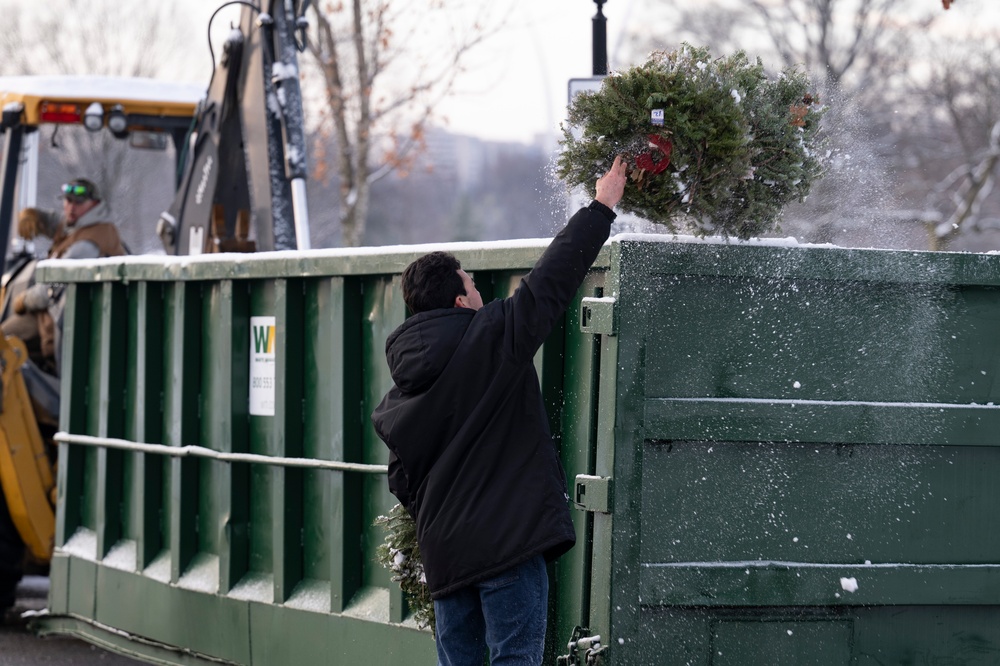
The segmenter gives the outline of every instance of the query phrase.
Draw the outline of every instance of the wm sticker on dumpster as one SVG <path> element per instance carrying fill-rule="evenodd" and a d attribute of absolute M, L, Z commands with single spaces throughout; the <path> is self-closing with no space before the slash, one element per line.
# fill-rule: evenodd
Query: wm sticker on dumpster
<path fill-rule="evenodd" d="M 250 317 L 251 338 L 250 343 L 250 372 L 249 411 L 251 415 L 270 416 L 275 415 L 275 331 L 275 317 L 271 316 Z"/>

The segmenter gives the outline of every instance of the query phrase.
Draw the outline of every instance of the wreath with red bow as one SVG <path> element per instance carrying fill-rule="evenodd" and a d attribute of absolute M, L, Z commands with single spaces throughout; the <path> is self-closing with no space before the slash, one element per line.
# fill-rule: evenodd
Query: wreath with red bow
<path fill-rule="evenodd" d="M 676 51 L 654 53 L 644 65 L 606 76 L 599 91 L 579 93 L 571 104 L 556 172 L 570 187 L 583 186 L 593 196 L 595 183 L 619 154 L 625 155 L 631 175 L 619 208 L 677 231 L 686 227 L 698 235 L 714 234 L 747 238 L 775 230 L 783 207 L 792 200 L 804 198 L 821 171 L 822 142 L 818 134 L 821 109 L 805 74 L 791 68 L 770 79 L 760 61 L 751 62 L 743 52 L 714 60 L 707 49 L 685 45 Z"/>

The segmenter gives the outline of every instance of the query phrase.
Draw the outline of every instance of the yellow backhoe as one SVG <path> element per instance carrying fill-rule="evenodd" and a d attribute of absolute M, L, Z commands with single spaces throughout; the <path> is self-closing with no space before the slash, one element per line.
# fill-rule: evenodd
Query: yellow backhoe
<path fill-rule="evenodd" d="M 110 132 L 123 139 L 116 148 L 123 150 L 165 151 L 172 144 L 180 154 L 204 92 L 195 86 L 166 84 L 147 80 L 86 77 L 0 77 L 0 101 L 4 139 L 4 159 L 0 176 L 0 213 L 7 231 L 18 210 L 37 205 L 39 140 L 43 136 L 57 145 L 72 142 L 72 132 Z M 45 401 L 46 394 L 58 400 L 58 380 L 31 363 L 26 343 L 14 336 L 0 336 L 0 400 L 0 609 L 13 602 L 14 588 L 27 562 L 43 569 L 52 555 L 55 521 L 55 454 L 47 438 L 57 426 L 57 402 Z M 7 258 L 3 280 L 2 315 L 11 315 L 10 298 L 30 280 L 36 258 L 30 244 L 15 238 L 13 255 Z M 167 196 L 171 196 L 177 183 L 166 183 Z M 28 384 L 40 389 L 29 394 Z"/>
<path fill-rule="evenodd" d="M 76 177 L 91 177 L 95 169 L 112 182 L 104 184 L 119 213 L 148 220 L 146 236 L 162 240 L 163 250 L 172 254 L 308 249 L 309 230 L 305 191 L 305 145 L 297 53 L 304 49 L 308 0 L 263 0 L 257 4 L 241 3 L 240 23 L 229 32 L 207 88 L 152 80 L 91 77 L 0 77 L 0 140 L 0 242 L 12 238 L 9 256 L 0 255 L 3 293 L 0 303 L 0 320 L 8 321 L 11 299 L 30 284 L 39 249 L 12 234 L 20 210 L 38 205 L 39 192 L 53 191 Z M 56 503 L 55 457 L 48 439 L 59 428 L 59 379 L 32 361 L 33 348 L 18 336 L 0 337 L 0 486 L 0 610 L 11 604 L 26 561 L 45 567 L 53 550 Z M 97 158 L 62 160 L 51 158 L 52 151 L 65 153 L 99 138 Z M 150 156 L 163 155 L 170 163 L 166 170 L 153 164 Z M 129 151 L 143 155 L 139 161 L 128 162 Z M 133 206 L 122 203 L 131 196 Z"/>

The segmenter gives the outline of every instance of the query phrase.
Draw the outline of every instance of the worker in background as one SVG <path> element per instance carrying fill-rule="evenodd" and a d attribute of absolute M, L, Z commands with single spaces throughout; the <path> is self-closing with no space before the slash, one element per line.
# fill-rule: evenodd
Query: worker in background
<path fill-rule="evenodd" d="M 413 315 L 387 337 L 387 361 L 395 384 L 371 415 L 376 432 L 390 449 L 388 488 L 414 517 L 425 577 L 434 605 L 439 666 L 481 666 L 488 649 L 491 665 L 536 666 L 542 661 L 549 590 L 546 565 L 574 545 L 575 533 L 569 512 L 566 477 L 553 442 L 533 358 L 571 302 L 609 234 L 626 180 L 627 167 L 620 157 L 596 184 L 596 200 L 575 214 L 554 239 L 511 297 L 484 304 L 473 280 L 450 253 L 435 251 L 412 262 L 402 273 L 403 298 Z"/>
<path fill-rule="evenodd" d="M 96 185 L 87 179 L 77 178 L 62 186 L 59 197 L 62 201 L 62 214 L 37 208 L 27 208 L 21 211 L 18 223 L 18 232 L 21 237 L 30 240 L 40 235 L 50 237 L 53 242 L 47 258 L 88 259 L 126 254 L 116 226 L 111 222 L 94 220 L 82 221 L 86 216 L 99 206 L 102 200 Z"/>
<path fill-rule="evenodd" d="M 27 207 L 21 211 L 18 222 L 18 234 L 27 241 L 43 235 L 53 240 L 48 255 L 48 259 L 90 259 L 128 254 L 114 223 L 96 219 L 84 220 L 103 202 L 97 187 L 91 180 L 77 178 L 62 186 L 59 197 L 62 201 L 62 212 Z M 33 284 L 13 298 L 12 307 L 14 314 L 1 324 L 4 334 L 22 337 L 32 352 L 31 334 L 36 332 L 39 340 L 39 357 L 34 359 L 38 366 L 52 373 L 56 365 L 57 329 L 56 321 L 62 312 L 52 312 L 57 308 L 61 310 L 61 288 L 45 284 Z"/>

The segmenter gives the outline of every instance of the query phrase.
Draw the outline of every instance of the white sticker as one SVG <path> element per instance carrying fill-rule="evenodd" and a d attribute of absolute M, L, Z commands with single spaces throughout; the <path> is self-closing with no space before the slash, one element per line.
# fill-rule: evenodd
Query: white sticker
<path fill-rule="evenodd" d="M 251 336 L 250 343 L 250 372 L 249 411 L 250 415 L 275 416 L 275 352 L 276 338 L 275 317 L 271 316 L 250 317 Z"/>
<path fill-rule="evenodd" d="M 204 227 L 198 226 L 192 226 L 189 230 L 189 247 L 188 251 L 189 255 L 199 255 L 203 254 L 204 246 Z"/>
<path fill-rule="evenodd" d="M 651 121 L 653 125 L 663 126 L 664 122 L 664 109 L 652 109 L 651 112 Z"/>

